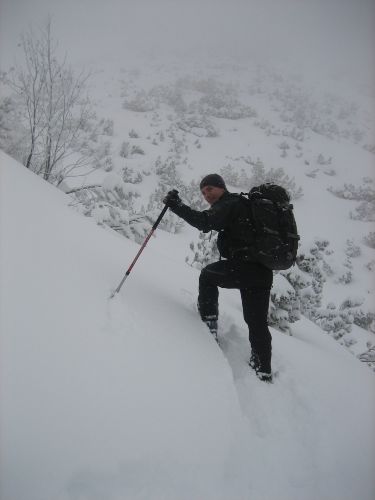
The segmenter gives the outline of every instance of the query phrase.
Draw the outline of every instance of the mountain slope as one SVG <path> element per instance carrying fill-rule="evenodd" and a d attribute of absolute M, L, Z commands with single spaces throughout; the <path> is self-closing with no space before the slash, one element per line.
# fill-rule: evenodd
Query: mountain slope
<path fill-rule="evenodd" d="M 5 500 L 34 499 L 242 499 L 369 499 L 373 498 L 374 438 L 373 373 L 306 319 L 294 325 L 292 338 L 273 330 L 274 367 L 279 373 L 273 385 L 262 384 L 247 367 L 248 345 L 236 291 L 224 291 L 221 295 L 221 322 L 222 354 L 198 318 L 193 306 L 198 273 L 168 257 L 169 236 L 161 231 L 153 238 L 120 294 L 109 301 L 110 291 L 117 285 L 138 248 L 134 243 L 101 228 L 67 207 L 67 197 L 1 153 L 1 387 L 1 498 Z"/>

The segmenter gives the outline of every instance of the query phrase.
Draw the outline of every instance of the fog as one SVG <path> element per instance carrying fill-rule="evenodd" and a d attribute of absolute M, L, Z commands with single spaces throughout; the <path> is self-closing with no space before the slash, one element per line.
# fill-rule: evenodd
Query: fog
<path fill-rule="evenodd" d="M 82 63 L 109 58 L 123 59 L 130 54 L 145 52 L 155 58 L 172 53 L 180 57 L 213 58 L 229 57 L 233 60 L 247 58 L 272 58 L 278 61 L 290 61 L 303 66 L 314 72 L 331 71 L 373 80 L 374 74 L 373 48 L 375 44 L 375 1 L 370 0 L 168 0 L 66 0 L 0 0 L 0 47 L 1 67 L 11 64 L 16 54 L 17 37 L 31 25 L 36 26 L 44 24 L 48 15 L 52 15 L 54 36 L 72 61 Z"/>

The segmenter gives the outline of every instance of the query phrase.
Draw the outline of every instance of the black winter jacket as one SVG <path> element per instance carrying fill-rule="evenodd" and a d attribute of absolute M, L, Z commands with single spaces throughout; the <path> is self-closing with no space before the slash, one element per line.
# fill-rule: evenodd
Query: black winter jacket
<path fill-rule="evenodd" d="M 226 191 L 219 200 L 212 205 L 210 209 L 202 211 L 193 210 L 183 203 L 171 208 L 172 211 L 191 225 L 204 232 L 208 232 L 214 230 L 219 232 L 217 244 L 220 254 L 225 258 L 230 258 L 234 256 L 241 259 L 241 249 L 250 245 L 239 238 L 240 231 L 238 226 L 241 214 L 241 207 L 238 194 L 230 193 Z"/>

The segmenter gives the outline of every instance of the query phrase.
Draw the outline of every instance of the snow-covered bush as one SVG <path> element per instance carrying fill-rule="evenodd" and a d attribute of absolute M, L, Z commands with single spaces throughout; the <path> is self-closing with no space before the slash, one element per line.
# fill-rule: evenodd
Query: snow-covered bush
<path fill-rule="evenodd" d="M 123 158 L 128 158 L 130 151 L 130 146 L 129 142 L 125 141 L 123 141 L 121 145 L 119 155 Z"/>
<path fill-rule="evenodd" d="M 133 129 L 131 129 L 128 134 L 130 138 L 138 138 L 140 137 L 138 132 L 137 132 Z"/>
<path fill-rule="evenodd" d="M 331 165 L 332 161 L 332 157 L 330 157 L 326 159 L 322 153 L 320 153 L 317 157 L 317 161 L 316 159 L 317 164 L 322 165 Z"/>
<path fill-rule="evenodd" d="M 371 248 L 375 248 L 375 232 L 373 231 L 374 232 L 369 232 L 368 235 L 363 238 L 363 242 L 368 246 Z"/>
<path fill-rule="evenodd" d="M 132 184 L 126 183 L 122 180 L 121 176 L 115 173 L 111 173 L 106 176 L 101 186 L 93 186 L 86 189 L 74 190 L 73 195 L 76 202 L 76 206 L 84 215 L 92 217 L 96 220 L 98 224 L 108 227 L 139 243 L 144 239 L 146 233 L 149 229 L 149 225 L 146 220 L 145 214 L 136 212 L 134 208 L 134 199 L 140 197 L 139 193 Z"/>
<path fill-rule="evenodd" d="M 241 189 L 245 191 L 249 191 L 251 182 L 249 178 L 244 169 L 241 169 L 239 173 L 236 169 L 234 169 L 232 165 L 228 164 L 220 169 L 220 174 L 225 180 L 228 185 Z"/>
<path fill-rule="evenodd" d="M 353 280 L 352 266 L 351 261 L 350 259 L 346 259 L 343 264 L 343 266 L 341 270 L 341 273 L 334 280 L 338 283 L 346 284 L 344 285 L 351 283 Z"/>
<path fill-rule="evenodd" d="M 375 345 L 371 345 L 370 341 L 367 344 L 367 351 L 366 351 L 358 356 L 359 360 L 365 363 L 374 371 L 375 371 Z"/>
<path fill-rule="evenodd" d="M 374 200 L 370 202 L 365 201 L 360 203 L 360 205 L 356 208 L 354 212 L 350 212 L 350 217 L 354 220 L 359 220 L 367 222 L 374 222 L 375 220 L 375 200 Z"/>
<path fill-rule="evenodd" d="M 114 132 L 114 121 L 111 119 L 103 119 L 99 122 L 100 128 L 101 126 L 101 131 L 103 135 L 112 136 L 113 136 Z"/>
<path fill-rule="evenodd" d="M 271 297 L 268 322 L 272 326 L 290 334 L 290 324 L 300 319 L 300 305 L 298 295 L 296 291 L 287 279 L 282 274 L 278 273 L 275 276 L 273 285 L 271 291 Z"/>
<path fill-rule="evenodd" d="M 159 156 L 154 163 L 153 167 L 154 173 L 158 176 L 160 180 L 160 184 L 165 187 L 165 193 L 171 189 L 180 189 L 183 184 L 181 180 L 180 176 L 177 171 L 177 165 L 176 161 L 173 157 L 169 157 L 163 160 Z"/>
<path fill-rule="evenodd" d="M 311 276 L 306 272 L 302 271 L 297 265 L 288 270 L 280 272 L 279 274 L 286 278 L 295 291 L 297 297 L 299 302 L 300 313 L 311 319 L 313 317 L 315 309 L 320 306 L 321 302 L 322 288 L 318 284 L 316 279 Z"/>
<path fill-rule="evenodd" d="M 158 186 L 154 192 L 150 197 L 147 209 L 147 213 L 159 214 L 163 207 L 162 200 L 166 196 L 167 192 L 173 189 L 177 189 L 181 196 L 185 188 L 183 183 L 177 170 L 177 164 L 173 157 L 169 157 L 163 161 L 159 156 L 154 163 L 153 170 L 159 179 Z M 170 211 L 168 211 L 160 224 L 161 228 L 169 232 L 176 233 L 180 231 L 185 222 Z"/>
<path fill-rule="evenodd" d="M 254 162 L 250 157 L 242 157 L 237 159 L 243 161 L 251 166 L 251 173 L 250 177 L 243 168 L 238 171 L 233 165 L 228 164 L 220 169 L 220 173 L 229 185 L 240 188 L 245 191 L 247 191 L 252 187 L 265 183 L 270 182 L 280 185 L 286 189 L 292 199 L 297 199 L 304 195 L 301 187 L 297 187 L 294 178 L 290 178 L 281 167 L 277 168 L 266 169 L 263 163 L 259 158 Z"/>
<path fill-rule="evenodd" d="M 345 254 L 350 258 L 355 258 L 361 255 L 361 248 L 357 245 L 355 244 L 353 239 L 347 239 L 346 241 L 346 245 Z"/>
<path fill-rule="evenodd" d="M 329 187 L 328 189 L 331 193 L 340 198 L 351 200 L 363 201 L 370 202 L 374 202 L 375 198 L 375 193 L 374 188 L 370 184 L 366 178 L 363 178 L 364 184 L 361 186 L 356 186 L 353 184 L 347 184 L 346 182 L 342 188 L 337 188 Z"/>
<path fill-rule="evenodd" d="M 315 311 L 314 318 L 314 322 L 319 326 L 325 331 L 331 335 L 337 340 L 347 333 L 350 333 L 351 331 L 353 321 L 353 317 L 350 312 L 346 309 L 338 309 L 331 301 L 326 308 L 319 308 Z"/>
<path fill-rule="evenodd" d="M 366 144 L 363 146 L 363 150 L 364 149 L 369 152 L 373 154 L 375 154 L 375 144 Z"/>
<path fill-rule="evenodd" d="M 17 103 L 16 95 L 12 97 L 4 97 L 0 99 L 0 149 L 1 149 L 21 163 L 25 163 L 27 155 L 26 136 L 27 138 L 27 129 L 23 126 L 20 111 L 20 107 Z"/>
<path fill-rule="evenodd" d="M 202 113 L 219 118 L 224 118 L 234 120 L 243 118 L 256 117 L 258 113 L 251 107 L 243 104 L 229 91 L 217 90 L 213 93 L 206 94 L 199 101 L 199 107 Z"/>
<path fill-rule="evenodd" d="M 326 280 L 327 271 L 330 272 L 330 268 L 324 258 L 326 254 L 329 243 L 327 240 L 316 238 L 312 243 L 304 245 L 299 251 L 296 262 L 296 267 L 282 273 L 296 289 L 300 301 L 301 313 L 314 321 L 315 311 L 321 306 L 323 287 Z"/>
<path fill-rule="evenodd" d="M 133 145 L 131 149 L 131 155 L 145 155 L 145 151 L 139 146 L 137 145 Z"/>
<path fill-rule="evenodd" d="M 371 331 L 375 333 L 375 313 L 368 311 L 363 309 L 364 298 L 360 297 L 355 297 L 351 296 L 346 299 L 342 302 L 340 306 L 340 310 L 345 310 L 349 311 L 353 318 L 353 322 L 357 325 L 364 329 Z"/>
<path fill-rule="evenodd" d="M 122 168 L 122 178 L 125 183 L 138 184 L 142 182 L 143 178 L 142 174 L 139 172 L 135 173 L 134 169 L 126 166 Z"/>
<path fill-rule="evenodd" d="M 340 198 L 359 201 L 361 202 L 354 212 L 350 212 L 350 217 L 355 220 L 368 221 L 375 221 L 375 190 L 367 178 L 363 179 L 364 184 L 361 186 L 355 186 L 352 184 L 346 184 L 341 188 L 337 188 L 329 187 L 328 189 L 331 193 Z"/>
<path fill-rule="evenodd" d="M 133 97 L 129 99 L 125 99 L 123 103 L 123 108 L 133 111 L 138 112 L 146 112 L 151 111 L 155 109 L 157 105 L 155 99 L 148 93 L 147 93 L 142 89 L 137 91 Z"/>
<path fill-rule="evenodd" d="M 185 262 L 189 265 L 198 269 L 201 269 L 207 265 L 218 260 L 220 256 L 216 246 L 217 234 L 216 232 L 204 233 L 200 232 L 198 236 L 197 241 L 192 241 L 189 246 L 190 250 L 190 254 L 185 258 Z"/>
<path fill-rule="evenodd" d="M 199 137 L 218 137 L 218 130 L 209 119 L 205 115 L 193 114 L 183 114 L 180 118 L 176 123 L 177 127 L 184 131 L 192 134 Z"/>
<path fill-rule="evenodd" d="M 178 114 L 185 112 L 187 110 L 187 106 L 183 98 L 181 90 L 177 85 L 157 85 L 150 90 L 149 95 L 156 102 L 160 105 L 160 104 L 164 103 L 173 108 L 174 111 Z"/>
<path fill-rule="evenodd" d="M 292 200 L 293 199 L 297 199 L 304 195 L 301 187 L 297 187 L 294 179 L 289 177 L 281 167 L 277 168 L 273 168 L 266 170 L 262 161 L 258 159 L 256 163 L 252 167 L 252 175 L 250 178 L 250 187 L 269 182 L 271 182 L 279 185 L 285 188 L 288 192 Z"/>
<path fill-rule="evenodd" d="M 147 208 L 146 212 L 148 218 L 150 222 L 154 222 L 160 213 L 164 206 L 162 202 L 167 193 L 171 189 L 171 186 L 165 186 L 159 183 L 159 184 L 155 191 L 151 194 Z M 168 210 L 159 225 L 159 228 L 173 234 L 180 232 L 185 223 L 182 219 L 175 215 L 172 211 Z"/>
<path fill-rule="evenodd" d="M 189 185 L 185 186 L 185 185 L 179 187 L 181 191 L 180 195 L 192 209 L 199 210 L 199 211 L 204 210 L 208 208 L 208 204 L 204 199 L 201 193 L 199 185 L 201 181 L 192 180 Z"/>

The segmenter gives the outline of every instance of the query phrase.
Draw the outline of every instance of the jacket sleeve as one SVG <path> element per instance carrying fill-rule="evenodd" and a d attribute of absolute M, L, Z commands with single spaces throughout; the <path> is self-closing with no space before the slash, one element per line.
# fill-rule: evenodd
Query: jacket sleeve
<path fill-rule="evenodd" d="M 213 230 L 219 231 L 225 228 L 227 224 L 229 214 L 230 214 L 232 203 L 223 201 L 224 202 L 219 202 L 207 210 L 201 211 L 194 210 L 183 204 L 170 208 L 174 213 L 186 221 L 187 223 L 201 231 L 206 232 Z"/>

